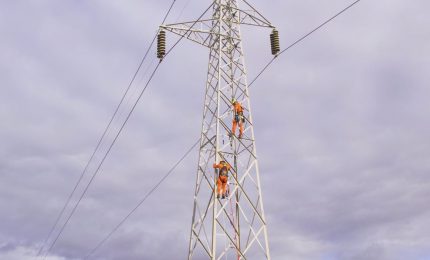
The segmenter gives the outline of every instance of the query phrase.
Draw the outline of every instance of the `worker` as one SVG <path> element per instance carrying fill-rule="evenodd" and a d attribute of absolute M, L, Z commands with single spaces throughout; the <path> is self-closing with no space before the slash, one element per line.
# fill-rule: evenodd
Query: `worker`
<path fill-rule="evenodd" d="M 237 100 L 233 99 L 232 98 L 233 110 L 234 113 L 232 131 L 232 135 L 235 135 L 237 124 L 239 124 L 239 138 L 242 138 L 243 133 L 244 129 L 243 128 L 243 124 L 245 121 L 245 119 L 243 115 L 243 108 L 242 106 Z"/>
<path fill-rule="evenodd" d="M 231 166 L 226 162 L 222 160 L 221 160 L 219 164 L 214 163 L 213 166 L 213 168 L 218 169 L 217 190 L 217 198 L 220 198 L 221 195 L 223 200 L 226 196 L 226 187 L 228 180 L 228 173 L 231 168 Z"/>

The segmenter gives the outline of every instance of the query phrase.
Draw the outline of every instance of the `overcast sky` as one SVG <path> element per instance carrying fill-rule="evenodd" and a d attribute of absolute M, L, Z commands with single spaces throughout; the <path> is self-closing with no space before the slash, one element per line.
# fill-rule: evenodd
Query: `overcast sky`
<path fill-rule="evenodd" d="M 430 73 L 430 2 L 423 0 L 362 0 L 359 4 L 278 58 L 250 90 L 272 259 L 430 260 L 430 254 Z M 0 0 L 0 232 L 0 260 L 33 260 L 85 166 L 158 27 L 171 1 L 141 0 L 62 0 Z M 82 259 L 123 218 L 199 137 L 208 57 L 208 49 L 183 40 L 162 64 L 103 166 L 51 253 L 50 260 Z M 187 254 L 198 153 L 195 149 L 166 181 L 96 253 L 92 259 L 185 259 Z M 352 2 L 344 0 L 257 0 L 251 1 L 280 31 L 282 49 Z M 242 28 L 249 80 L 253 78 L 271 57 L 267 29 Z M 154 66 L 156 50 L 152 50 L 102 147 L 104 152 L 148 77 L 145 70 Z M 211 1 L 178 0 L 166 22 L 187 21 L 198 17 Z M 177 38 L 168 34 L 168 47 Z M 89 168 L 91 174 L 97 167 L 95 162 Z M 96 162 L 102 158 L 103 152 L 96 154 Z M 89 182 L 89 173 L 82 182 Z"/>

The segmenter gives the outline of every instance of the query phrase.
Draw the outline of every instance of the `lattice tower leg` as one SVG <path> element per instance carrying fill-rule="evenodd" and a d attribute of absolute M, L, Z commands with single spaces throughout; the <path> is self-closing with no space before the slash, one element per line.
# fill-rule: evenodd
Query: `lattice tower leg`
<path fill-rule="evenodd" d="M 240 28 L 240 22 L 237 1 L 216 0 L 213 5 L 212 33 L 210 37 L 210 48 L 201 137 L 194 201 L 193 213 L 189 247 L 189 259 L 270 259 L 266 221 L 263 207 L 263 203 L 255 141 L 251 108 Z M 216 184 L 217 176 L 211 164 L 221 160 L 227 161 L 232 167 L 229 179 L 230 185 L 230 192 L 228 199 L 216 199 Z M 238 133 L 230 139 L 233 116 L 231 100 L 235 98 L 244 106 L 244 136 L 238 140 Z"/>

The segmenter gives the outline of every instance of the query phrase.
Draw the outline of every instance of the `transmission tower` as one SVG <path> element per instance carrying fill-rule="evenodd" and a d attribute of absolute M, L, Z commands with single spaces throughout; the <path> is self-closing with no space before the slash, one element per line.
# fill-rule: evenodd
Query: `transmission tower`
<path fill-rule="evenodd" d="M 239 8 L 237 0 L 215 0 L 198 20 L 180 23 L 161 25 L 158 37 L 158 58 L 163 59 L 165 52 L 166 30 L 209 48 L 209 58 L 199 155 L 189 247 L 188 259 L 270 259 L 266 219 L 264 212 L 259 170 L 254 134 L 251 108 L 240 28 L 241 24 L 269 28 L 273 30 L 270 36 L 272 52 L 275 56 L 279 51 L 279 38 L 274 26 L 246 1 L 240 1 L 244 8 Z M 228 194 L 225 199 L 217 198 L 217 181 L 218 175 L 212 165 L 223 160 L 231 166 L 228 184 Z M 241 139 L 231 131 L 233 117 L 232 102 L 233 98 L 241 103 L 244 110 L 244 131 Z"/>

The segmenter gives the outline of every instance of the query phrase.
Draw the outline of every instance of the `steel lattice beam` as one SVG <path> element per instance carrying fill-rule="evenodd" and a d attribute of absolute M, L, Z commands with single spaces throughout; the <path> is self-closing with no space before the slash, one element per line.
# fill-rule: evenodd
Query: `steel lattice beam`
<path fill-rule="evenodd" d="M 209 58 L 198 165 L 196 181 L 192 222 L 190 236 L 188 259 L 270 259 L 266 221 L 264 212 L 257 155 L 256 151 L 250 100 L 241 34 L 240 25 L 247 25 L 274 28 L 268 20 L 246 1 L 242 0 L 245 9 L 240 9 L 236 0 L 214 0 L 211 6 L 212 12 L 211 16 L 194 21 L 159 26 L 163 29 L 186 38 L 209 48 Z M 221 160 L 226 160 L 232 167 L 229 182 L 230 192 L 228 198 L 223 200 L 216 198 L 216 176 L 212 164 Z M 245 110 L 245 128 L 243 138 L 239 139 L 234 137 L 230 140 L 232 117 L 232 107 L 230 101 L 233 98 L 241 102 Z"/>

